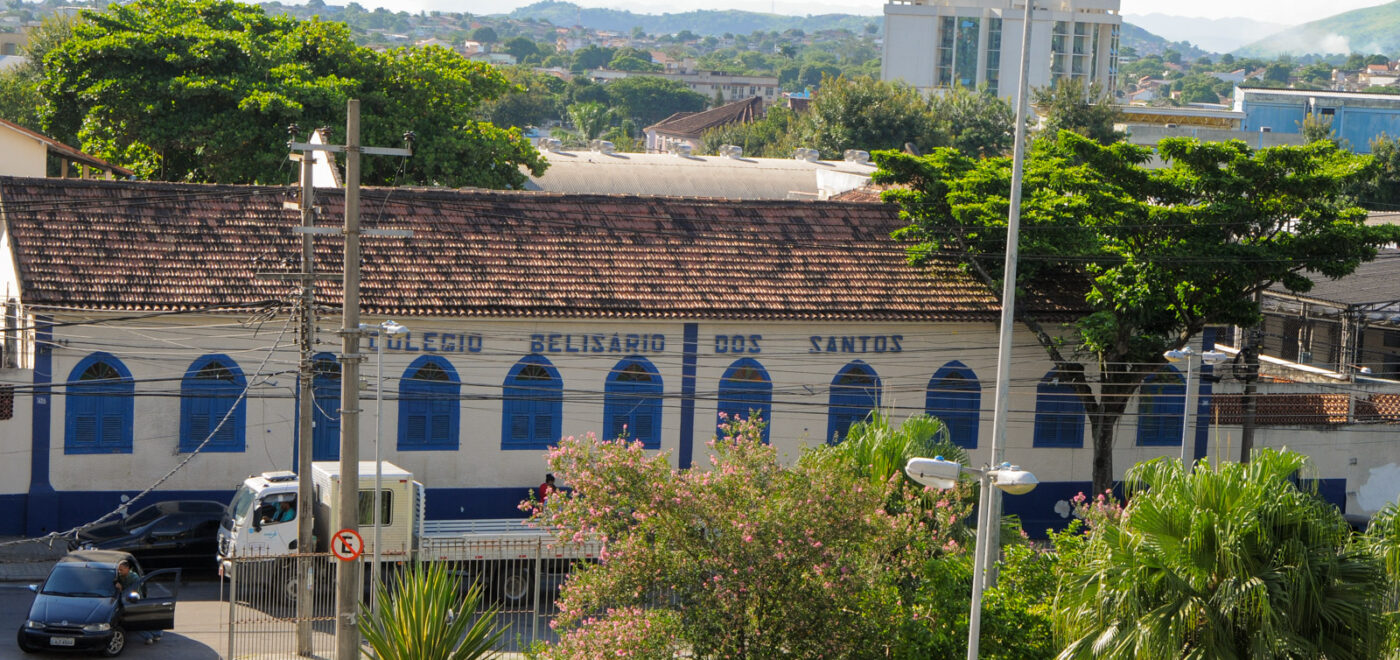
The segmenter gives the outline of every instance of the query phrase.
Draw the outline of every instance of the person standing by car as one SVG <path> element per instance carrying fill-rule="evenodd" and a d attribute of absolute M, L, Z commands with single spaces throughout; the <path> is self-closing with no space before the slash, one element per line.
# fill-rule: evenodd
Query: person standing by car
<path fill-rule="evenodd" d="M 134 583 L 139 582 L 139 575 L 133 568 L 132 564 L 126 560 L 121 560 L 117 566 L 117 574 L 113 584 L 117 591 L 117 598 L 125 598 Z M 161 640 L 163 632 L 159 630 L 141 630 L 135 632 L 143 638 L 146 645 L 151 645 Z"/>

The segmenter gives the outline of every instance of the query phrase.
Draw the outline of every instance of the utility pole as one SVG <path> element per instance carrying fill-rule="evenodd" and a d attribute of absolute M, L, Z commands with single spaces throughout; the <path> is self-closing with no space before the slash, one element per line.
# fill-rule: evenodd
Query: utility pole
<path fill-rule="evenodd" d="M 344 207 L 344 293 L 341 354 L 340 451 L 339 467 L 341 483 L 336 530 L 359 530 L 359 364 L 363 357 L 359 353 L 361 331 L 359 327 L 360 234 L 407 236 L 412 232 L 388 230 L 360 231 L 359 212 L 360 154 L 412 156 L 411 149 L 360 146 L 359 100 L 347 100 L 346 144 L 342 146 L 296 143 L 290 145 L 292 149 L 303 151 L 345 152 L 346 156 Z M 360 655 L 360 641 L 357 625 L 357 612 L 360 601 L 362 571 L 358 562 L 343 562 L 336 573 L 336 660 L 357 660 Z M 301 230 L 308 234 L 335 233 L 332 228 L 308 228 Z M 412 133 L 407 133 L 404 140 L 412 142 Z M 307 482 L 308 471 L 300 481 Z M 309 444 L 309 436 L 302 443 Z"/>
<path fill-rule="evenodd" d="M 1257 382 L 1259 378 L 1259 346 L 1262 336 L 1262 332 L 1258 327 L 1245 330 L 1245 341 L 1241 353 L 1244 370 L 1245 383 L 1242 398 L 1243 414 L 1239 463 L 1249 463 L 1253 445 L 1256 424 L 1257 400 Z"/>
<path fill-rule="evenodd" d="M 298 202 L 284 202 L 284 208 L 300 211 L 302 224 L 293 230 L 302 236 L 300 273 L 257 273 L 258 278 L 300 282 L 302 290 L 298 305 L 299 320 L 298 435 L 296 470 L 298 475 L 297 530 L 295 573 L 296 635 L 298 656 L 309 657 L 312 653 L 312 591 L 314 566 L 310 554 L 314 552 L 314 491 L 310 475 L 313 456 L 315 308 L 315 281 L 320 280 L 340 280 L 341 273 L 315 273 L 313 235 L 320 233 L 315 226 L 316 212 L 314 203 L 313 158 L 305 151 L 288 155 L 289 159 L 301 164 L 300 196 Z M 293 124 L 288 130 L 294 137 L 299 128 Z M 290 142 L 289 147 L 295 151 L 302 143 Z"/>

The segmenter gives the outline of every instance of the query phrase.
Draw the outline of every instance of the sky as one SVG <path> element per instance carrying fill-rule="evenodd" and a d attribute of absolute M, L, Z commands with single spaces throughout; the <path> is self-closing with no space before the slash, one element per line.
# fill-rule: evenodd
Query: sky
<path fill-rule="evenodd" d="M 1121 13 L 1131 15 L 1158 13 L 1189 17 L 1222 18 L 1241 16 L 1274 23 L 1298 24 L 1355 9 L 1383 4 L 1389 0 L 1331 0 L 1327 2 L 1312 0 L 1178 0 L 1166 4 L 1158 0 L 1121 0 Z M 797 15 L 829 13 L 881 14 L 884 2 L 880 0 L 813 0 L 800 2 L 793 0 L 571 0 L 576 4 L 586 7 L 604 7 L 653 14 L 682 12 L 699 9 L 739 9 Z M 536 0 L 357 0 L 363 6 L 408 11 L 433 10 L 479 14 L 507 13 L 516 8 L 530 4 Z M 327 4 L 344 4 L 349 0 L 327 0 Z"/>

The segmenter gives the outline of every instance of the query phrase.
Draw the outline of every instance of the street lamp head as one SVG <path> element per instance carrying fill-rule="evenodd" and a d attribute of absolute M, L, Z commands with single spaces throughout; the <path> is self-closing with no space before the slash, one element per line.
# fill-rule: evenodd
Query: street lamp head
<path fill-rule="evenodd" d="M 381 331 L 386 335 L 391 337 L 404 335 L 408 333 L 408 328 L 392 320 L 385 320 L 380 326 Z"/>
<path fill-rule="evenodd" d="M 1191 346 L 1187 346 L 1181 349 L 1168 350 L 1163 353 L 1163 357 L 1170 362 L 1174 363 L 1188 360 L 1197 354 Z"/>
<path fill-rule="evenodd" d="M 1213 351 L 1208 351 L 1201 354 L 1202 360 L 1205 364 L 1214 365 L 1230 361 L 1233 357 L 1228 354 L 1223 352 Z"/>
<path fill-rule="evenodd" d="M 909 459 L 905 468 L 905 473 L 917 483 L 938 489 L 950 489 L 956 485 L 961 469 L 961 464 L 945 460 L 940 456 L 931 459 L 919 457 Z"/>
<path fill-rule="evenodd" d="M 1009 494 L 1018 495 L 1028 493 L 1038 485 L 1038 480 L 1032 473 L 1023 470 L 1018 466 L 1004 464 L 1002 468 L 991 471 L 994 485 L 999 489 Z"/>

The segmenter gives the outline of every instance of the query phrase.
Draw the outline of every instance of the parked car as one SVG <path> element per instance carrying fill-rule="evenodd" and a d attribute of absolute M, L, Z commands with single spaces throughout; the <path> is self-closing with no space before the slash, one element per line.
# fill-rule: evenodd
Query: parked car
<path fill-rule="evenodd" d="M 56 563 L 43 583 L 28 588 L 36 594 L 27 618 L 18 631 L 17 644 L 26 653 L 42 650 L 77 650 L 96 651 L 108 657 L 120 654 L 128 643 L 127 633 L 145 630 L 167 630 L 173 628 L 180 569 L 165 569 L 146 574 L 141 572 L 139 563 L 130 553 L 98 550 L 80 550 L 69 553 Z M 126 591 L 119 592 L 117 580 L 117 564 L 123 560 L 131 561 L 139 577 Z"/>
<path fill-rule="evenodd" d="M 149 568 L 181 567 L 190 570 L 215 571 L 216 563 L 218 525 L 227 507 L 223 502 L 199 500 L 157 502 L 118 520 L 91 527 L 79 533 L 77 540 L 70 544 L 70 549 L 85 548 L 130 552 Z"/>

